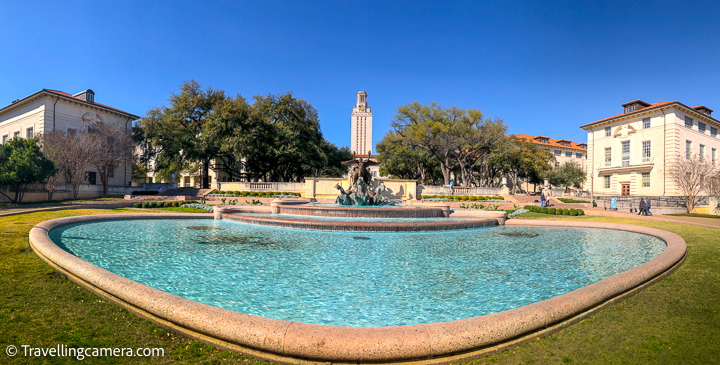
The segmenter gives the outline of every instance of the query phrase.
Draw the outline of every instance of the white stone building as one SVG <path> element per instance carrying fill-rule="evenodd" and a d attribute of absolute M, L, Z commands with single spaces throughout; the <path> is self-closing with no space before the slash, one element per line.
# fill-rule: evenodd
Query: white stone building
<path fill-rule="evenodd" d="M 39 134 L 57 130 L 66 132 L 80 129 L 88 124 L 98 122 L 118 124 L 130 134 L 132 129 L 132 122 L 140 118 L 135 115 L 112 107 L 95 102 L 95 94 L 90 88 L 73 95 L 57 90 L 43 89 L 21 99 L 17 99 L 8 105 L 0 108 L 0 143 L 5 143 L 13 138 L 31 138 Z M 128 165 L 116 166 L 109 180 L 109 187 L 129 187 L 131 183 L 132 166 Z M 93 187 L 85 187 L 81 189 L 83 197 L 98 196 L 96 191 L 101 191 L 99 176 L 93 168 L 89 168 L 85 180 L 88 185 L 98 185 L 97 190 Z M 24 201 L 31 201 L 41 199 L 27 193 Z M 56 199 L 62 199 L 67 198 L 66 194 L 59 192 Z M 66 183 L 62 177 L 58 184 Z"/>
<path fill-rule="evenodd" d="M 697 155 L 714 165 L 717 163 L 720 140 L 717 133 L 720 128 L 720 121 L 712 117 L 712 110 L 702 105 L 690 107 L 677 101 L 662 102 L 650 104 L 639 99 L 622 104 L 623 113 L 606 118 L 581 126 L 588 134 L 588 157 L 587 166 L 588 180 L 595 194 L 642 196 L 680 196 L 681 192 L 672 180 L 670 172 L 677 161 Z"/>

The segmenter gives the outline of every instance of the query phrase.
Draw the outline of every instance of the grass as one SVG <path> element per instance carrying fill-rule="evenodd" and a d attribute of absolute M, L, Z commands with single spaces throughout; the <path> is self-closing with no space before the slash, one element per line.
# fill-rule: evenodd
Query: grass
<path fill-rule="evenodd" d="M 567 198 L 556 198 L 560 201 L 564 203 L 590 203 L 590 201 L 582 200 L 578 200 Z"/>
<path fill-rule="evenodd" d="M 674 214 L 669 214 L 667 215 L 674 216 L 679 216 L 692 217 L 709 218 L 716 219 L 720 219 L 720 216 L 716 215 L 707 214 L 693 213 L 676 213 Z"/>
<path fill-rule="evenodd" d="M 22 206 L 27 205 L 34 205 L 57 204 L 69 204 L 84 203 L 98 201 L 116 201 L 125 200 L 122 198 L 117 198 L 108 197 L 104 198 L 100 198 L 78 199 L 56 200 L 51 201 L 31 202 L 22 202 L 18 204 L 6 203 L 0 203 L 0 207 Z"/>
<path fill-rule="evenodd" d="M 662 229 L 679 234 L 688 244 L 688 256 L 685 263 L 666 279 L 562 331 L 508 351 L 478 360 L 473 363 L 520 364 L 711 364 L 720 362 L 720 262 L 720 237 L 714 229 L 689 225 L 608 217 L 563 217 L 539 214 L 535 219 L 595 221 L 641 225 Z M 9 344 L 48 347 L 59 344 L 87 347 L 163 347 L 166 353 L 164 358 L 86 358 L 83 363 L 146 364 L 260 364 L 265 362 L 219 350 L 185 338 L 173 335 L 150 322 L 139 319 L 125 310 L 101 299 L 58 274 L 29 249 L 27 235 L 32 226 L 45 220 L 74 215 L 138 212 L 137 209 L 104 209 L 100 210 L 69 210 L 33 213 L 0 218 L 0 276 L 0 363 L 37 363 L 70 364 L 78 361 L 68 358 L 8 358 L 3 348 Z"/>

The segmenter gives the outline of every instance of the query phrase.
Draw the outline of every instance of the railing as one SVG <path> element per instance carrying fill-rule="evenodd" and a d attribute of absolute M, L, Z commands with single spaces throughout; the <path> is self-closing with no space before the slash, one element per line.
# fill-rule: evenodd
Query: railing
<path fill-rule="evenodd" d="M 616 204 L 622 204 L 623 207 L 630 207 L 631 203 L 638 207 L 641 198 L 650 198 L 651 206 L 658 207 L 666 207 L 683 208 L 687 207 L 687 202 L 685 197 L 681 196 L 627 196 L 608 194 L 595 194 L 594 200 L 610 202 L 614 197 L 616 200 Z M 696 198 L 695 206 L 705 206 L 709 204 L 709 196 L 701 196 Z M 599 201 L 597 205 L 601 205 Z"/>
<path fill-rule="evenodd" d="M 607 160 L 597 166 L 597 170 L 614 169 L 618 168 L 631 167 L 636 167 L 649 166 L 654 164 L 652 156 L 644 156 L 644 157 L 632 159 L 627 159 L 607 161 Z"/>
<path fill-rule="evenodd" d="M 272 183 L 250 183 L 250 189 L 253 190 L 272 190 Z"/>

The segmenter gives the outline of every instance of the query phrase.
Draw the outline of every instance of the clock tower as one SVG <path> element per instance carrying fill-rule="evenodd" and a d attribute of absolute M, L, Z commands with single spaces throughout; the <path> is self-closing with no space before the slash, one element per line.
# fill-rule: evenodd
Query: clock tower
<path fill-rule="evenodd" d="M 353 109 L 351 116 L 351 152 L 354 154 L 365 155 L 372 150 L 372 115 L 371 108 L 367 104 L 367 93 L 364 91 L 358 91 L 357 96 L 356 105 Z"/>

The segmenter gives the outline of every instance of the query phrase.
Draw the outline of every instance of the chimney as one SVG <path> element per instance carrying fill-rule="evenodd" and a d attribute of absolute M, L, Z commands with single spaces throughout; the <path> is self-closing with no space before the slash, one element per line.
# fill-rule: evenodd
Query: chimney
<path fill-rule="evenodd" d="M 86 90 L 80 92 L 74 95 L 73 96 L 83 100 L 89 102 L 93 103 L 95 94 L 94 91 L 90 89 L 86 89 Z"/>

